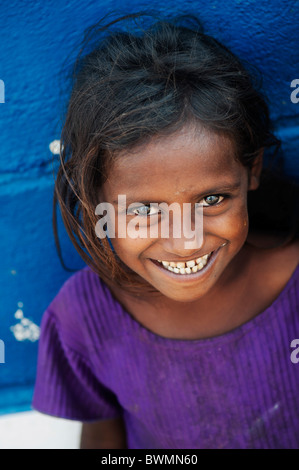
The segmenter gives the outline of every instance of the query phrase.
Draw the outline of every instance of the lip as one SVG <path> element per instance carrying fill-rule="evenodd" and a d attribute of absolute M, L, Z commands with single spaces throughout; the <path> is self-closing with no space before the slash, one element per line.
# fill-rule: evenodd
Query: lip
<path fill-rule="evenodd" d="M 185 262 L 194 261 L 196 259 L 201 258 L 206 255 L 208 255 L 214 252 L 207 252 L 209 253 L 205 253 L 202 255 L 192 256 L 194 257 L 189 259 L 191 260 L 185 259 L 187 258 L 181 259 L 183 258 L 176 260 L 173 259 L 173 258 L 170 260 L 163 259 L 163 261 L 168 261 L 169 263 L 172 262 L 178 263 L 179 262 Z M 155 261 L 157 260 L 152 260 Z"/>
<path fill-rule="evenodd" d="M 180 283 L 191 283 L 198 280 L 206 275 L 212 268 L 215 262 L 221 247 L 221 246 L 216 249 L 212 254 L 208 260 L 207 264 L 199 271 L 195 273 L 191 274 L 177 274 L 170 271 L 162 267 L 158 261 L 151 259 L 150 260 L 155 266 L 169 278 L 174 280 Z"/>

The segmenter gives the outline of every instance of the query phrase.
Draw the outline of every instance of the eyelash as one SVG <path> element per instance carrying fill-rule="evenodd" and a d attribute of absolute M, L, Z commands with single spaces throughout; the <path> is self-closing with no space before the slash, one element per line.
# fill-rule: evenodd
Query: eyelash
<path fill-rule="evenodd" d="M 229 195 L 225 194 L 213 194 L 206 196 L 200 200 L 202 200 L 212 196 L 223 198 L 220 202 L 214 204 L 210 204 L 202 206 L 203 207 L 211 207 L 218 206 L 224 202 L 224 201 L 230 197 Z M 150 209 L 150 204 L 145 204 L 144 206 L 137 207 L 133 209 L 132 208 L 132 212 L 135 210 L 139 210 L 140 208 L 141 207 L 146 207 Z M 127 211 L 127 215 L 139 215 L 137 214 L 132 214 L 128 212 Z M 147 217 L 151 215 L 150 214 L 148 214 L 143 217 Z M 199 202 L 198 204 L 200 204 Z"/>
<path fill-rule="evenodd" d="M 215 204 L 209 204 L 206 206 L 202 206 L 205 207 L 211 207 L 220 205 L 225 199 L 229 197 L 229 195 L 223 194 L 212 194 L 207 196 L 206 196 L 202 199 L 206 199 L 206 198 L 214 196 L 214 197 L 218 197 L 223 198 L 221 201 Z"/>

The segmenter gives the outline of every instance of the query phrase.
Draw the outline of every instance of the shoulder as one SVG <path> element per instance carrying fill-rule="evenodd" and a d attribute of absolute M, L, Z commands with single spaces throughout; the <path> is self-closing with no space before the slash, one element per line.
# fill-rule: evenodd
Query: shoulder
<path fill-rule="evenodd" d="M 292 278 L 299 264 L 299 240 L 296 240 L 282 247 L 278 248 L 272 256 L 270 264 L 270 269 L 277 273 L 281 270 L 281 274 L 278 277 L 280 281 L 281 289 L 282 290 Z M 280 268 L 278 271 L 278 267 Z"/>
<path fill-rule="evenodd" d="M 108 331 L 107 323 L 105 320 L 108 315 L 112 315 L 112 310 L 110 305 L 108 288 L 95 272 L 87 266 L 69 277 L 63 284 L 55 297 L 49 305 L 44 315 L 51 318 L 52 323 L 54 322 L 61 338 L 71 346 L 76 345 L 84 348 L 86 343 L 91 345 L 96 340 L 100 346 L 105 338 L 112 335 L 113 330 Z"/>
<path fill-rule="evenodd" d="M 279 265 L 281 272 L 287 277 L 285 278 L 290 278 L 297 267 L 299 263 L 299 240 L 295 240 L 284 245 L 280 246 L 267 250 L 264 250 L 263 257 L 269 265 L 270 269 L 272 268 L 276 271 Z"/>
<path fill-rule="evenodd" d="M 78 306 L 78 302 L 81 309 L 84 308 L 93 287 L 93 282 L 89 281 L 94 281 L 92 272 L 90 272 L 89 268 L 85 267 L 69 277 L 61 286 L 57 294 L 48 307 L 49 310 L 53 311 L 58 320 L 62 320 L 65 315 L 65 312 L 75 309 L 76 310 Z"/>
<path fill-rule="evenodd" d="M 76 305 L 81 309 L 88 304 L 93 306 L 93 304 L 97 298 L 101 298 L 106 297 L 106 293 L 107 287 L 95 272 L 88 266 L 78 271 L 66 280 L 61 287 L 49 307 L 58 307 L 67 308 L 67 307 L 76 309 Z"/>
<path fill-rule="evenodd" d="M 255 250 L 258 256 L 263 259 L 263 261 L 270 265 L 274 264 L 279 261 L 284 260 L 284 267 L 291 272 L 296 268 L 299 263 L 299 239 L 293 240 L 285 244 L 279 244 L 280 239 L 270 234 L 259 233 L 255 233 L 249 235 L 248 240 Z"/>
<path fill-rule="evenodd" d="M 289 244 L 285 247 L 285 251 L 290 257 L 293 261 L 295 266 L 297 266 L 299 263 L 299 239 L 298 239 Z"/>
<path fill-rule="evenodd" d="M 268 249 L 264 248 L 252 248 L 251 281 L 264 306 L 271 305 L 280 295 L 295 275 L 298 277 L 298 272 L 297 268 L 299 263 L 299 240 L 295 240 L 285 245 L 273 247 Z M 274 242 L 262 234 L 259 238 L 260 246 L 267 246 L 267 241 L 271 247 L 270 241 Z"/>

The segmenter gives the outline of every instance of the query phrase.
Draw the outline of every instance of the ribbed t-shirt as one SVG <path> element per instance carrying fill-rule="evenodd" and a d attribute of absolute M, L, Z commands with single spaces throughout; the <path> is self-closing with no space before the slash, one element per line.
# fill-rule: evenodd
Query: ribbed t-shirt
<path fill-rule="evenodd" d="M 299 448 L 299 363 L 291 359 L 293 339 L 299 338 L 299 264 L 291 278 L 276 300 L 264 311 L 249 321 L 227 333 L 209 339 L 185 340 L 165 338 L 154 333 L 143 326 L 117 301 L 105 283 L 88 267 L 77 272 L 66 281 L 42 317 L 36 382 L 32 407 L 43 413 L 84 422 L 108 419 L 123 416 L 126 428 L 128 449 L 192 449 Z"/>

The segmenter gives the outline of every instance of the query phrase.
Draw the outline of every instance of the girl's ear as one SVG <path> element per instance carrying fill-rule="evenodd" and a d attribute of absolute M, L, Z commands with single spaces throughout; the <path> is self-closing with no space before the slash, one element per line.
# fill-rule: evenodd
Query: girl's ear
<path fill-rule="evenodd" d="M 256 190 L 259 186 L 260 181 L 260 177 L 263 165 L 263 159 L 264 149 L 261 149 L 258 155 L 255 159 L 252 167 L 249 173 L 249 181 L 248 190 Z"/>

